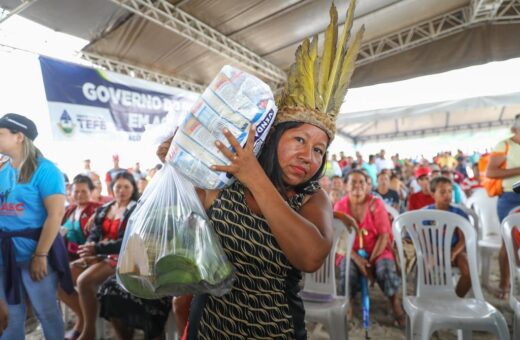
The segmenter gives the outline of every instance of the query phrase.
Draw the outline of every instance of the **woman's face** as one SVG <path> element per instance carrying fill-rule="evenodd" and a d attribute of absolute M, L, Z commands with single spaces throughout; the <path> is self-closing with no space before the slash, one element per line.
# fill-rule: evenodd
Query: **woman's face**
<path fill-rule="evenodd" d="M 77 205 L 81 206 L 85 205 L 90 201 L 91 197 L 91 192 L 89 189 L 88 185 L 85 183 L 76 183 L 72 185 L 72 196 L 73 200 Z"/>
<path fill-rule="evenodd" d="M 133 194 L 133 187 L 130 181 L 126 179 L 122 178 L 119 178 L 114 184 L 113 189 L 115 200 L 119 202 L 130 201 L 131 198 Z"/>
<path fill-rule="evenodd" d="M 21 142 L 23 141 L 23 135 L 20 133 L 13 133 L 8 129 L 4 128 L 0 128 L 0 154 L 11 156 L 18 146 L 22 147 L 21 146 Z"/>
<path fill-rule="evenodd" d="M 349 196 L 355 197 L 358 198 L 364 198 L 367 193 L 367 182 L 364 176 L 360 174 L 356 173 L 354 173 L 349 176 L 347 184 L 347 189 Z"/>
<path fill-rule="evenodd" d="M 313 177 L 321 166 L 326 150 L 328 141 L 328 137 L 324 131 L 314 125 L 308 124 L 303 124 L 298 127 L 286 130 L 282 135 L 277 148 L 278 160 L 282 173 L 282 178 L 285 183 L 290 186 L 295 186 L 304 183 Z"/>

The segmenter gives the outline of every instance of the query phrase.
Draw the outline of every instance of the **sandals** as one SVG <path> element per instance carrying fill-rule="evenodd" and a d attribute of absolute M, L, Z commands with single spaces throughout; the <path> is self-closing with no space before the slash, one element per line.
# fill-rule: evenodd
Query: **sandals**
<path fill-rule="evenodd" d="M 494 295 L 497 299 L 503 300 L 507 300 L 509 296 L 510 288 L 511 287 L 505 287 L 503 288 L 498 288 Z"/>
<path fill-rule="evenodd" d="M 393 326 L 399 328 L 404 329 L 406 325 L 406 314 L 404 311 L 402 314 L 398 315 L 397 314 L 394 318 Z"/>
<path fill-rule="evenodd" d="M 64 340 L 75 340 L 79 338 L 81 334 L 81 332 L 77 330 L 73 329 L 69 331 L 65 334 Z"/>

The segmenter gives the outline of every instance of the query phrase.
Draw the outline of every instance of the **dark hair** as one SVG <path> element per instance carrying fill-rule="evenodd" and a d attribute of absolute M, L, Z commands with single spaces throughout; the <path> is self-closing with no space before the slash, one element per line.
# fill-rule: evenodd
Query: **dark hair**
<path fill-rule="evenodd" d="M 117 180 L 122 179 L 128 180 L 131 184 L 133 188 L 133 192 L 131 198 L 131 200 L 136 201 L 138 200 L 139 196 L 137 185 L 133 176 L 133 175 L 126 171 L 124 172 L 118 173 L 111 182 L 110 185 L 112 191 Z"/>
<path fill-rule="evenodd" d="M 451 179 L 448 178 L 443 176 L 439 176 L 434 178 L 430 181 L 429 186 L 431 192 L 434 193 L 438 185 L 441 184 L 445 183 L 446 184 L 452 184 L 452 183 Z"/>
<path fill-rule="evenodd" d="M 75 176 L 73 180 L 72 185 L 77 184 L 86 184 L 88 187 L 89 191 L 91 191 L 95 189 L 95 187 L 92 181 L 88 176 L 80 174 L 79 174 Z"/>
<path fill-rule="evenodd" d="M 349 171 L 346 176 L 344 182 L 347 183 L 351 175 L 355 174 L 359 174 L 363 176 L 366 182 L 368 183 L 368 180 L 369 176 L 362 170 L 358 169 L 354 169 L 350 171 Z"/>
<path fill-rule="evenodd" d="M 282 171 L 279 164 L 277 150 L 281 137 L 285 131 L 299 127 L 305 123 L 300 122 L 285 122 L 277 125 L 269 135 L 258 158 L 263 169 L 274 185 L 285 198 L 287 198 L 286 194 L 288 189 L 282 178 Z M 294 188 L 297 193 L 302 192 L 305 187 L 312 181 L 317 181 L 322 175 L 326 160 L 326 153 L 323 153 L 322 164 L 314 176 L 307 181 L 299 185 Z"/>

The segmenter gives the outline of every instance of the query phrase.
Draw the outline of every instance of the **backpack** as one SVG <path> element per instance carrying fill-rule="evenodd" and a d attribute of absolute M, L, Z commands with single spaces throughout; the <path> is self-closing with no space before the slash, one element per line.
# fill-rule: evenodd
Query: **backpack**
<path fill-rule="evenodd" d="M 499 196 L 503 194 L 502 178 L 489 178 L 485 176 L 485 175 L 489 161 L 489 159 L 493 154 L 487 154 L 480 158 L 478 165 L 480 173 L 481 179 L 481 183 L 490 197 Z M 509 144 L 506 140 L 505 145 L 505 150 L 503 154 L 506 158 L 500 166 L 501 170 L 506 168 L 507 155 L 509 150 Z"/>

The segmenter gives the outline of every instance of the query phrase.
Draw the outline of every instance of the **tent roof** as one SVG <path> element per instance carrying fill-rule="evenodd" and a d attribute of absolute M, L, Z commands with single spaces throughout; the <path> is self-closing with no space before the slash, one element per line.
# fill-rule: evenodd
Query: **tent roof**
<path fill-rule="evenodd" d="M 409 106 L 348 113 L 339 117 L 337 123 L 338 134 L 351 139 L 356 143 L 378 140 L 386 140 L 407 137 L 418 137 L 431 134 L 454 131 L 486 129 L 490 128 L 510 125 L 516 115 L 520 113 L 520 92 L 492 96 L 484 96 Z"/>
<path fill-rule="evenodd" d="M 19 14 L 54 29 L 84 38 L 92 42 L 83 50 L 90 53 L 203 85 L 207 84 L 224 64 L 233 64 L 248 69 L 271 83 L 280 83 L 285 76 L 285 72 L 292 61 L 297 46 L 303 38 L 318 34 L 322 40 L 328 21 L 329 0 L 288 0 L 284 1 L 244 0 L 88 0 L 38 0 Z M 362 24 L 366 26 L 363 47 L 353 81 L 353 87 L 403 79 L 496 60 L 503 60 L 520 55 L 520 45 L 516 42 L 520 31 L 520 0 L 364 0 L 358 2 L 355 17 L 354 30 Z M 341 24 L 344 20 L 347 6 L 347 0 L 336 1 Z M 3 0 L 2 8 L 14 9 L 22 0 Z"/>
<path fill-rule="evenodd" d="M 156 76 L 146 79 L 163 82 L 186 89 L 200 91 L 224 64 L 231 64 L 252 72 L 273 85 L 279 86 L 285 77 L 285 72 L 292 61 L 297 46 L 303 38 L 317 34 L 323 42 L 323 33 L 328 23 L 328 12 L 331 0 L 211 0 L 3 0 L 0 6 L 12 11 L 22 2 L 33 2 L 20 15 L 56 30 L 86 39 L 91 42 L 84 48 L 84 57 L 99 65 L 115 71 L 146 78 L 148 73 Z M 520 56 L 520 0 L 359 0 L 355 15 L 354 30 L 364 23 L 366 31 L 352 86 L 364 86 L 384 82 L 400 80 L 498 60 L 503 60 Z M 453 102 L 426 104 L 414 107 L 340 115 L 338 122 L 338 131 L 358 141 L 431 133 L 441 129 L 475 128 L 507 123 L 520 107 L 510 95 L 496 97 L 476 98 Z M 340 24 L 344 21 L 348 2 L 344 0 L 336 0 Z"/>

